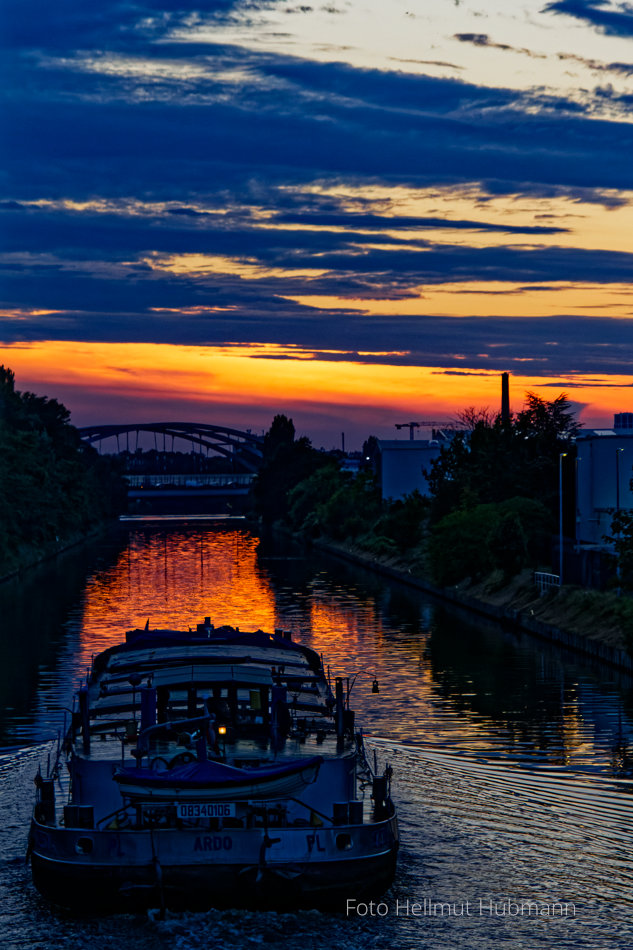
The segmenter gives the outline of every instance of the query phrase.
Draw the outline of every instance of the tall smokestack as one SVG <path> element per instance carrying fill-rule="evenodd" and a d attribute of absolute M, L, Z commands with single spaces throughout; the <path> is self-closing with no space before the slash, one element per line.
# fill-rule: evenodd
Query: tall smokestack
<path fill-rule="evenodd" d="M 501 420 L 503 424 L 508 424 L 510 420 L 509 383 L 509 373 L 505 372 L 501 376 L 502 383 L 501 406 Z"/>

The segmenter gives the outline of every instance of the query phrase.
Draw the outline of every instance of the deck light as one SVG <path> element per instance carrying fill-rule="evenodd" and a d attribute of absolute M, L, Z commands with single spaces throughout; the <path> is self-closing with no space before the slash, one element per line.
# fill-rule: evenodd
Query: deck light
<path fill-rule="evenodd" d="M 378 680 L 374 671 L 367 670 L 363 669 L 363 670 L 358 671 L 351 677 L 346 677 L 346 703 L 348 710 L 349 708 L 350 695 L 358 676 L 364 675 L 372 678 L 372 684 L 371 691 L 374 695 L 380 692 Z"/>

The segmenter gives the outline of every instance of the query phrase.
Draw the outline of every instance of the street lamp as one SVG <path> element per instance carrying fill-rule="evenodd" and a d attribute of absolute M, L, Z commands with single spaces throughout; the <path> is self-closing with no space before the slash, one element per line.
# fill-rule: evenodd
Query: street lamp
<path fill-rule="evenodd" d="M 616 448 L 616 516 L 619 512 L 620 504 L 620 454 L 625 450 L 622 447 Z M 617 588 L 617 596 L 620 596 L 621 591 L 620 586 L 620 565 L 619 552 L 616 546 L 616 574 L 618 579 Z M 620 533 L 619 526 L 618 524 L 617 537 L 619 541 Z"/>
<path fill-rule="evenodd" d="M 563 497 L 562 474 L 562 460 L 569 453 L 560 453 L 559 456 L 559 587 L 562 587 L 563 579 Z"/>
<path fill-rule="evenodd" d="M 579 477 L 579 464 L 582 460 L 582 457 L 577 455 L 575 459 L 575 518 L 574 537 L 575 541 L 574 550 L 577 554 L 581 546 L 580 545 L 578 536 L 579 530 L 578 526 L 581 520 L 580 484 Z"/>

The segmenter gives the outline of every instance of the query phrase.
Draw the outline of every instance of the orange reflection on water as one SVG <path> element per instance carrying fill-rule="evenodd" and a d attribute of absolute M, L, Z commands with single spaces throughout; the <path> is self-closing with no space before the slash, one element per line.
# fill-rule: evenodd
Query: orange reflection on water
<path fill-rule="evenodd" d="M 496 703 L 492 714 L 475 671 L 472 678 L 461 678 L 459 671 L 434 659 L 428 649 L 431 626 L 411 636 L 393 627 L 376 601 L 322 580 L 313 585 L 310 606 L 311 646 L 324 655 L 332 677 L 345 677 L 353 691 L 351 705 L 358 711 L 366 733 L 431 745 L 455 746 L 469 753 L 493 757 L 510 752 L 520 755 L 526 746 L 536 751 L 553 766 L 567 765 L 577 755 L 592 755 L 593 745 L 582 725 L 582 711 L 568 698 L 545 724 L 537 714 L 525 717 L 518 713 L 510 696 L 506 698 L 510 708 L 503 710 L 503 699 Z M 379 694 L 372 693 L 372 681 L 375 677 L 379 682 Z"/>
<path fill-rule="evenodd" d="M 447 713 L 458 723 L 455 731 L 460 743 L 477 752 L 493 752 L 497 745 L 482 731 L 480 718 L 459 710 L 459 698 L 455 701 L 446 696 L 438 703 L 435 673 L 425 653 L 427 636 L 423 634 L 406 641 L 384 621 L 382 612 L 373 599 L 362 601 L 344 591 L 317 585 L 313 591 L 310 614 L 314 648 L 324 653 L 332 675 L 347 678 L 353 690 L 352 706 L 358 710 L 368 733 L 432 743 L 440 736 L 445 736 Z M 372 681 L 375 677 L 379 682 L 379 694 L 372 693 Z"/>
<path fill-rule="evenodd" d="M 81 641 L 79 650 L 83 667 L 88 666 L 94 654 L 123 641 L 126 630 L 144 626 L 148 619 L 151 628 L 187 630 L 208 615 L 216 626 L 228 624 L 250 630 L 260 627 L 271 632 L 275 627 L 276 610 L 273 591 L 267 578 L 257 564 L 258 539 L 246 530 L 172 530 L 168 532 L 135 531 L 130 534 L 129 545 L 112 567 L 91 577 L 87 583 L 81 622 Z"/>
<path fill-rule="evenodd" d="M 347 654 L 349 647 L 357 648 L 363 627 L 375 629 L 377 620 L 372 609 L 371 614 L 371 625 L 366 624 L 364 615 L 369 608 L 363 609 L 363 605 L 358 602 L 341 603 L 325 599 L 315 598 L 310 602 L 310 626 L 318 643 L 318 647 L 327 651 L 329 656 L 333 655 L 332 650 L 345 644 L 343 653 Z"/>
<path fill-rule="evenodd" d="M 463 620 L 438 613 L 414 594 L 412 601 L 400 591 L 347 571 L 337 560 L 325 565 L 319 560 L 277 556 L 267 544 L 259 553 L 259 540 L 246 527 L 218 526 L 151 528 L 130 531 L 127 547 L 112 565 L 88 577 L 81 609 L 69 621 L 68 658 L 63 662 L 72 673 L 74 684 L 89 665 L 93 655 L 124 640 L 125 630 L 144 626 L 148 617 L 151 628 L 188 629 L 208 615 L 216 625 L 231 624 L 246 630 L 282 628 L 293 632 L 295 640 L 321 652 L 331 676 L 348 678 L 352 706 L 365 733 L 489 757 L 533 757 L 556 767 L 600 758 L 608 767 L 606 745 L 595 742 L 593 715 L 612 706 L 589 688 L 583 701 L 582 689 L 562 677 L 558 659 L 546 660 L 513 643 L 502 643 L 496 635 L 466 626 Z M 371 691 L 374 677 L 379 681 L 379 693 Z"/>

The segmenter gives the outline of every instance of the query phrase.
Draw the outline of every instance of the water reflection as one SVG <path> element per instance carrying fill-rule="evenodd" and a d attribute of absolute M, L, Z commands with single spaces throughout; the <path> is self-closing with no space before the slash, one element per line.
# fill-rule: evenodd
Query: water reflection
<path fill-rule="evenodd" d="M 354 683 L 352 698 L 378 752 L 394 765 L 403 836 L 398 875 L 387 901 L 394 901 L 526 898 L 575 901 L 579 913 L 572 920 L 388 917 L 359 919 L 312 915 L 174 915 L 163 921 L 122 916 L 102 921 L 75 919 L 49 911 L 31 888 L 23 858 L 33 776 L 47 749 L 42 744 L 19 754 L 0 756 L 0 795 L 6 820 L 0 831 L 0 889 L 4 895 L 0 929 L 11 947 L 152 947 L 176 944 L 186 950 L 211 942 L 241 948 L 263 943 L 278 948 L 291 932 L 297 945 L 326 946 L 335 931 L 342 950 L 389 946 L 392 950 L 509 947 L 596 948 L 632 946 L 629 782 L 614 782 L 609 775 L 624 768 L 631 734 L 630 678 L 604 668 L 596 671 L 573 655 L 450 614 L 420 594 L 340 562 L 259 541 L 252 532 L 233 526 L 158 527 L 131 531 L 29 577 L 28 583 L 0 586 L 0 721 L 6 741 L 38 740 L 53 734 L 60 712 L 94 652 L 120 640 L 125 629 L 146 623 L 186 628 L 203 616 L 244 627 L 286 628 L 327 656 L 334 675 L 367 670 Z M 371 693 L 372 676 L 380 681 L 380 694 Z"/>
<path fill-rule="evenodd" d="M 145 625 L 186 629 L 205 616 L 246 629 L 284 627 L 325 656 L 333 674 L 354 677 L 353 700 L 369 733 L 423 746 L 544 765 L 624 774 L 630 765 L 631 719 L 624 699 L 631 679 L 613 672 L 606 683 L 581 661 L 547 645 L 479 625 L 474 626 L 434 605 L 423 595 L 346 564 L 261 540 L 242 526 L 228 523 L 217 525 L 135 527 L 101 549 L 100 556 L 71 570 L 53 571 L 38 581 L 36 598 L 31 584 L 23 593 L 3 587 L 4 602 L 15 604 L 7 613 L 13 636 L 2 638 L 2 737 L 5 744 L 51 736 L 59 724 L 58 710 L 69 703 L 73 688 L 96 653 L 121 640 L 126 629 Z M 380 683 L 379 695 L 370 690 L 375 677 Z M 78 578 L 87 565 L 89 574 L 82 585 Z"/>
<path fill-rule="evenodd" d="M 254 625 L 274 630 L 276 617 L 274 596 L 268 580 L 257 564 L 258 537 L 248 531 L 228 528 L 204 529 L 181 528 L 137 529 L 130 532 L 128 545 L 110 568 L 88 579 L 85 589 L 81 622 L 81 663 L 86 664 L 93 654 L 121 641 L 124 630 L 144 625 L 147 619 L 156 628 L 186 629 L 206 616 L 211 616 L 215 624 L 229 624 L 250 628 Z"/>
<path fill-rule="evenodd" d="M 124 549 L 127 542 L 126 536 L 112 535 L 103 543 L 91 542 L 60 555 L 54 559 L 0 584 L 0 746 L 6 746 L 40 738 L 32 726 L 42 686 L 68 674 L 61 657 L 72 643 L 76 649 L 79 643 L 78 606 L 88 572 L 99 570 L 104 560 L 104 548 L 108 564 L 113 554 Z"/>

